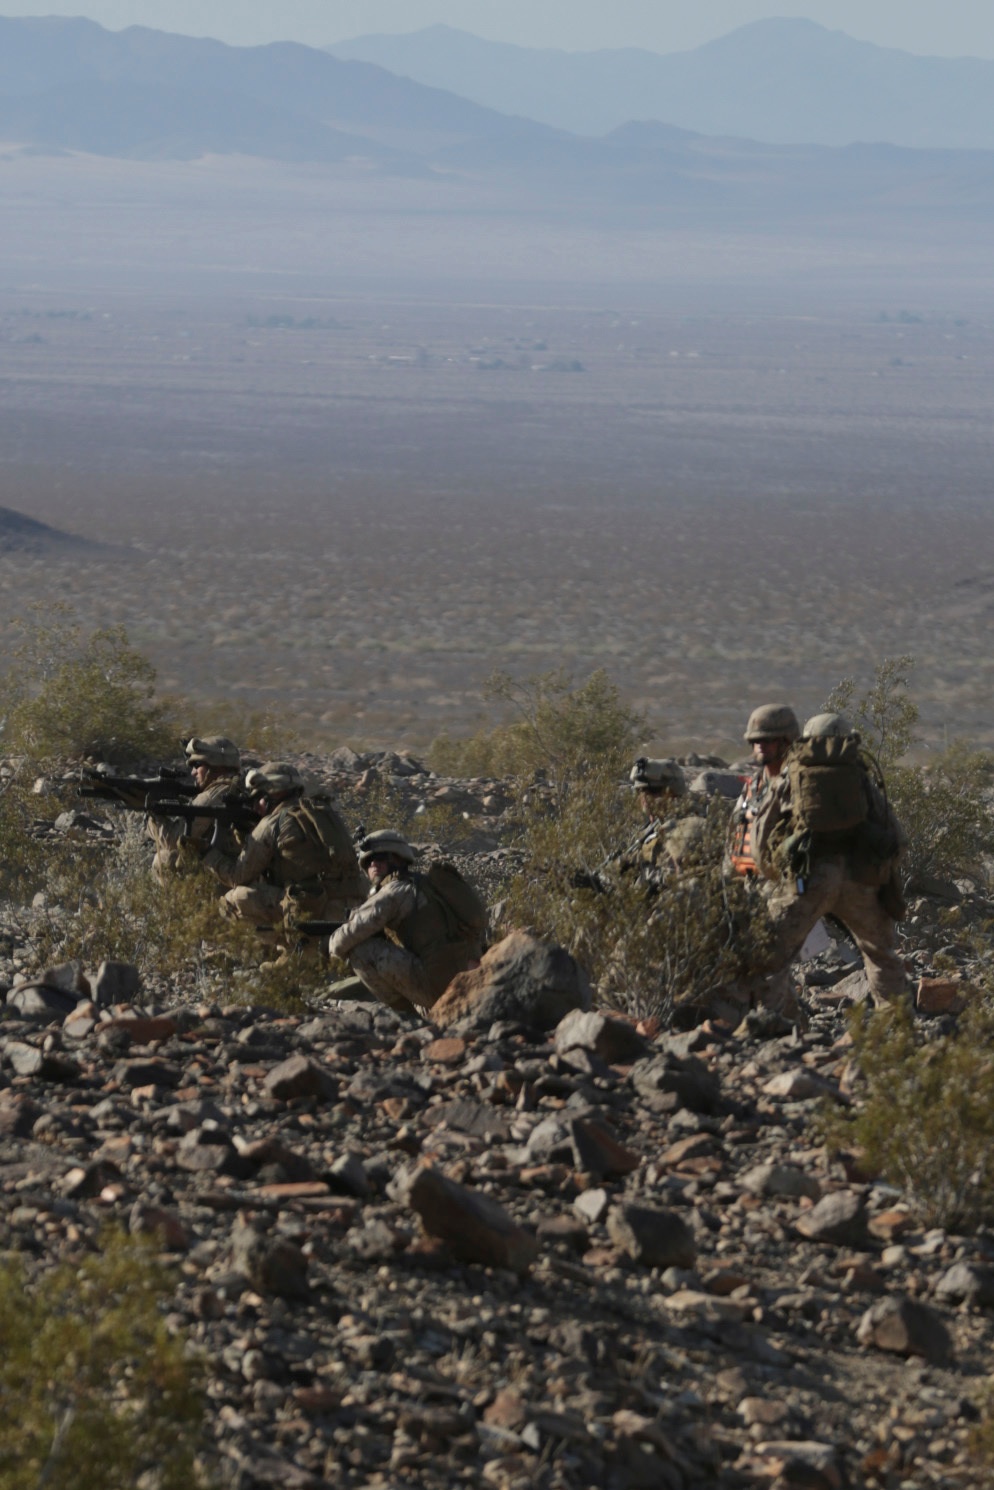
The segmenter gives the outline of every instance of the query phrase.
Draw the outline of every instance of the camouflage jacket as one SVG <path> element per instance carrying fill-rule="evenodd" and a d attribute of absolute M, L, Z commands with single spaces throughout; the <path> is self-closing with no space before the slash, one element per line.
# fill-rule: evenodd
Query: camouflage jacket
<path fill-rule="evenodd" d="M 362 899 L 367 886 L 344 825 L 330 807 L 322 803 L 318 811 L 335 826 L 340 848 L 334 853 L 315 831 L 313 826 L 316 803 L 292 798 L 279 803 L 251 832 L 237 857 L 225 854 L 216 847 L 207 853 L 203 862 L 227 888 L 248 885 L 261 880 L 284 889 L 323 889 L 348 899 Z"/>
<path fill-rule="evenodd" d="M 148 817 L 146 821 L 147 830 L 160 854 L 165 856 L 178 850 L 194 851 L 203 858 L 206 853 L 215 825 L 213 819 L 207 817 L 193 819 L 189 825 L 182 819 Z M 240 781 L 239 773 L 234 772 L 213 782 L 191 799 L 191 806 L 222 806 L 230 794 L 238 788 Z M 222 827 L 220 848 L 223 853 L 238 854 L 240 847 L 240 838 L 229 824 Z"/>

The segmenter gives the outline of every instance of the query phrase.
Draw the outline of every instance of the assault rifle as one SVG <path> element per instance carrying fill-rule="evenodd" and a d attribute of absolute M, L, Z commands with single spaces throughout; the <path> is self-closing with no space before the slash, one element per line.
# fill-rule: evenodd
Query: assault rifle
<path fill-rule="evenodd" d="M 142 809 L 151 817 L 183 820 L 189 834 L 194 820 L 207 819 L 220 826 L 228 826 L 242 832 L 248 832 L 258 825 L 260 820 L 249 799 L 235 795 L 219 805 L 195 805 L 188 800 L 172 801 L 160 798 L 146 801 Z"/>
<path fill-rule="evenodd" d="M 345 923 L 325 920 L 310 920 L 312 921 L 292 923 L 290 928 L 293 933 L 309 938 L 331 937 Z"/>
<path fill-rule="evenodd" d="M 573 872 L 570 879 L 570 887 L 591 890 L 601 894 L 610 893 L 611 884 L 603 878 L 602 871 L 616 863 L 622 863 L 622 870 L 631 866 L 621 862 L 635 857 L 645 844 L 659 831 L 659 823 L 652 821 L 624 844 L 610 852 L 593 870 L 578 869 Z"/>
<path fill-rule="evenodd" d="M 145 810 L 147 802 L 165 798 L 191 798 L 198 793 L 199 788 L 185 773 L 175 768 L 163 767 L 154 778 L 117 776 L 94 769 L 83 769 L 78 794 L 82 798 L 94 798 L 114 802 L 132 810 Z"/>

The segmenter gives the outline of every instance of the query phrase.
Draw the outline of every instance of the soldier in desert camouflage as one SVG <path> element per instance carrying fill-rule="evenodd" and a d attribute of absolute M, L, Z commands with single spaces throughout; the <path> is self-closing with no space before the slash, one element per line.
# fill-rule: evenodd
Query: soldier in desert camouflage
<path fill-rule="evenodd" d="M 800 727 L 795 713 L 788 705 L 768 704 L 754 708 L 747 722 L 744 738 L 751 747 L 757 770 L 737 800 L 733 813 L 725 862 L 726 873 L 755 877 L 758 871 L 753 838 L 752 826 L 761 807 L 781 771 L 791 745 L 799 737 Z"/>
<path fill-rule="evenodd" d="M 843 717 L 824 712 L 807 721 L 787 764 L 771 787 L 752 827 L 759 866 L 768 881 L 767 901 L 772 930 L 766 961 L 770 985 L 783 975 L 822 915 L 830 915 L 847 929 L 862 955 L 871 999 L 877 1005 L 903 1000 L 907 995 L 907 973 L 898 951 L 896 924 L 905 913 L 898 866 L 906 838 L 888 802 L 878 766 L 860 750 L 860 738 Z"/>
<path fill-rule="evenodd" d="M 348 958 L 361 986 L 395 1011 L 408 1014 L 422 1013 L 435 1004 L 456 974 L 476 965 L 482 953 L 486 908 L 477 893 L 451 865 L 436 865 L 426 874 L 414 873 L 415 850 L 400 833 L 387 829 L 371 833 L 360 843 L 360 862 L 372 885 L 368 899 L 331 938 L 329 950 L 331 957 Z M 331 986 L 331 997 L 356 997 L 355 979 Z"/>
<path fill-rule="evenodd" d="M 266 928 L 297 919 L 344 920 L 365 895 L 366 885 L 350 835 L 343 821 L 326 800 L 306 797 L 303 777 L 291 763 L 270 762 L 246 773 L 245 790 L 255 798 L 260 820 L 236 855 L 229 853 L 216 841 L 205 855 L 204 864 L 226 888 L 221 910 L 229 917 Z"/>
<path fill-rule="evenodd" d="M 208 736 L 203 738 L 193 737 L 184 743 L 184 753 L 198 789 L 190 805 L 213 807 L 222 805 L 239 787 L 240 754 L 237 747 L 228 737 Z M 149 817 L 146 821 L 147 830 L 156 846 L 152 869 L 160 883 L 167 876 L 182 869 L 184 865 L 200 861 L 207 853 L 216 825 L 209 817 L 194 819 L 189 825 L 182 819 Z M 235 830 L 226 824 L 220 831 L 218 841 L 222 852 L 238 854 L 240 845 Z"/>
<path fill-rule="evenodd" d="M 686 798 L 687 788 L 683 770 L 675 759 L 652 759 L 641 757 L 635 763 L 629 777 L 634 792 L 638 795 L 649 822 L 621 857 L 619 865 L 622 871 L 637 870 L 647 884 L 659 886 L 670 872 L 682 869 L 700 850 L 705 832 L 705 817 L 696 811 L 681 815 L 674 810 L 677 803 Z"/>

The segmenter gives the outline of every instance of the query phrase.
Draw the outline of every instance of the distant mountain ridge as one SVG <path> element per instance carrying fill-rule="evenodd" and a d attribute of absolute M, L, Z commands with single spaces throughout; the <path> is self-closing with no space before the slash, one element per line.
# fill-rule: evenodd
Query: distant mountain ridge
<path fill-rule="evenodd" d="M 658 120 L 703 134 L 739 136 L 771 143 L 843 146 L 856 142 L 889 143 L 916 148 L 994 149 L 994 61 L 923 57 L 858 41 L 804 19 L 772 19 L 751 23 L 694 50 L 663 55 L 637 49 L 577 53 L 531 49 L 490 42 L 442 25 L 402 35 L 367 35 L 327 48 L 337 58 L 369 61 L 411 79 L 450 90 L 488 106 L 582 134 L 602 135 L 632 120 Z"/>
<path fill-rule="evenodd" d="M 948 211 L 989 219 L 994 217 L 994 152 L 910 149 L 880 144 L 837 148 L 773 144 L 696 132 L 669 121 L 631 121 L 594 139 L 497 111 L 362 62 L 345 61 L 293 43 L 244 48 L 137 28 L 114 34 L 88 21 L 48 18 L 24 21 L 0 18 L 0 143 L 41 153 L 67 151 L 150 161 L 234 154 L 348 172 L 375 179 L 426 177 L 442 198 L 456 203 L 461 184 L 493 193 L 504 209 L 542 213 L 550 209 L 691 213 L 711 220 L 768 222 L 800 214 Z"/>
<path fill-rule="evenodd" d="M 544 134 L 547 127 L 516 120 L 361 62 L 343 62 L 321 51 L 292 43 L 243 48 L 136 27 L 113 33 L 88 20 L 53 18 L 0 19 L 0 133 L 38 143 L 111 155 L 245 153 L 294 160 L 330 160 L 358 154 L 399 166 L 406 152 L 412 162 L 422 141 L 446 142 L 526 131 Z M 408 136 L 416 146 L 411 153 L 395 137 Z"/>

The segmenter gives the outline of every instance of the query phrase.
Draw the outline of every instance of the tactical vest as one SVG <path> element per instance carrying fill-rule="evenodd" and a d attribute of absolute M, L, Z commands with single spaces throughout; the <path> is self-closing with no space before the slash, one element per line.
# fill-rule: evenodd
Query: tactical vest
<path fill-rule="evenodd" d="M 454 976 L 482 956 L 487 910 L 476 892 L 451 865 L 433 865 L 426 874 L 412 873 L 409 877 L 417 892 L 416 908 L 396 927 L 396 935 L 401 944 L 421 961 L 425 969 L 430 992 L 437 1000 Z M 479 921 L 482 911 L 482 925 L 477 927 L 469 923 Z"/>
<path fill-rule="evenodd" d="M 766 796 L 772 788 L 772 782 L 766 778 L 765 771 L 761 770 L 748 783 L 736 806 L 731 824 L 724 871 L 747 877 L 756 877 L 759 871 L 754 834 L 754 822 Z"/>

